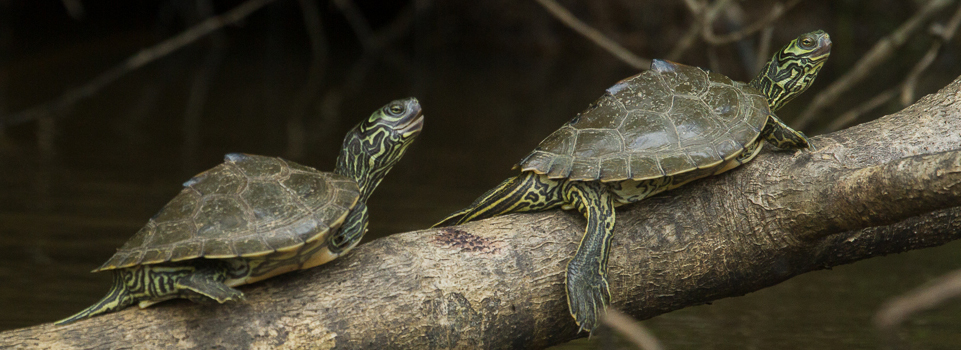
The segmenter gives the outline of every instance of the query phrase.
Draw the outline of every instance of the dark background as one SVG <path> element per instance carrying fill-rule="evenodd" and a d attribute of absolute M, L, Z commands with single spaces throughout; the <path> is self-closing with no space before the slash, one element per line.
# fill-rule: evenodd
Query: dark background
<path fill-rule="evenodd" d="M 284 157 L 323 170 L 331 170 L 344 132 L 389 100 L 416 95 L 426 114 L 424 132 L 370 200 L 370 239 L 427 227 L 513 173 L 511 166 L 548 134 L 576 114 L 617 81 L 639 72 L 561 23 L 535 1 L 275 1 L 245 18 L 137 69 L 126 72 L 70 103 L 57 103 L 138 52 L 242 3 L 235 1 L 66 1 L 0 1 L 0 329 L 28 326 L 69 316 L 100 298 L 110 285 L 110 275 L 87 273 L 108 258 L 194 174 L 221 163 L 224 153 L 243 152 Z M 957 244 L 805 275 L 759 293 L 675 312 L 646 322 L 670 348 L 769 348 L 784 345 L 846 349 L 876 344 L 870 317 L 882 301 L 961 265 Z M 770 26 L 772 51 L 804 32 L 824 28 L 834 40 L 832 55 L 812 89 L 778 113 L 790 125 L 818 92 L 857 68 L 865 53 L 912 18 L 928 1 L 802 1 Z M 667 57 L 697 20 L 682 1 L 560 1 L 574 15 L 641 57 Z M 924 20 L 903 46 L 822 112 L 805 129 L 809 136 L 829 131 L 832 120 L 900 84 L 937 40 L 934 33 L 958 11 L 957 1 Z M 716 70 L 744 82 L 754 76 L 760 33 L 717 47 L 699 39 L 676 60 Z M 939 89 L 961 74 L 957 36 L 943 46 L 919 80 L 915 98 Z M 926 316 L 908 332 L 922 343 L 957 344 L 961 328 L 957 305 L 952 310 Z M 729 3 L 710 27 L 716 33 L 730 33 L 766 17 L 774 5 L 773 1 L 738 1 Z M 860 115 L 854 124 L 870 120 L 903 107 L 896 97 Z"/>

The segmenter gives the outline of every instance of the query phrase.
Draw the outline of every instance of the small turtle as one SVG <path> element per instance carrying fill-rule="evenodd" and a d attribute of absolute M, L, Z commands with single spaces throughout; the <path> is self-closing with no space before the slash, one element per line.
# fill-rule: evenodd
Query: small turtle
<path fill-rule="evenodd" d="M 419 102 L 414 97 L 390 102 L 353 128 L 346 136 L 334 172 L 324 172 L 279 158 L 235 153 L 226 155 L 224 163 L 199 174 L 185 183 L 182 191 L 168 203 L 108 261 L 93 272 L 110 270 L 114 272 L 114 286 L 102 300 L 75 315 L 56 323 L 63 324 L 121 309 L 138 302 L 141 308 L 173 298 L 185 298 L 195 301 L 215 300 L 220 303 L 243 298 L 243 293 L 233 287 L 262 280 L 279 274 L 320 265 L 339 257 L 355 247 L 367 230 L 368 220 L 366 201 L 394 164 L 400 159 L 422 129 L 423 119 Z"/>
<path fill-rule="evenodd" d="M 610 295 L 607 274 L 608 255 L 615 224 L 615 207 L 632 203 L 697 179 L 727 171 L 754 159 L 765 140 L 779 148 L 794 149 L 809 148 L 809 143 L 804 134 L 785 125 L 772 113 L 809 87 L 830 54 L 831 42 L 827 33 L 819 30 L 801 35 L 776 53 L 759 74 L 747 85 L 720 74 L 663 60 L 654 60 L 650 70 L 621 81 L 610 88 L 594 103 L 544 140 L 520 162 L 521 174 L 506 180 L 481 196 L 467 208 L 450 215 L 434 226 L 454 225 L 513 212 L 540 211 L 559 207 L 579 210 L 587 219 L 586 230 L 576 253 L 567 265 L 566 288 L 569 309 L 580 330 L 592 331 L 597 328 L 599 315 L 609 303 Z"/>

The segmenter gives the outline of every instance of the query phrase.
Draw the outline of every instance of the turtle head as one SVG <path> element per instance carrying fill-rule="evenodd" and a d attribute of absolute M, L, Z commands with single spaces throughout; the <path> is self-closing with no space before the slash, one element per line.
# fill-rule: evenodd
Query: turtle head
<path fill-rule="evenodd" d="M 423 124 L 423 117 L 421 107 L 417 99 L 412 97 L 393 101 L 374 112 L 371 116 L 354 127 L 345 137 L 335 172 L 355 179 L 360 187 L 362 200 L 366 200 L 396 162 L 400 160 L 407 149 L 421 131 Z"/>
<path fill-rule="evenodd" d="M 749 84 L 767 97 L 771 110 L 775 111 L 810 87 L 823 65 L 829 57 L 832 43 L 828 34 L 821 30 L 803 34 L 775 53 L 772 58 Z"/>

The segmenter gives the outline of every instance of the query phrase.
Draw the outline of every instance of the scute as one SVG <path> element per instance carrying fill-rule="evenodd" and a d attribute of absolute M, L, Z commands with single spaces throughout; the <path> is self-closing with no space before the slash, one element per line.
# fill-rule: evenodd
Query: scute
<path fill-rule="evenodd" d="M 594 158 L 574 158 L 572 164 L 570 173 L 567 177 L 573 180 L 578 180 L 587 181 L 600 177 L 600 166 L 599 161 Z"/>
<path fill-rule="evenodd" d="M 559 156 L 555 157 L 552 165 L 549 169 L 548 176 L 550 178 L 564 178 L 569 176 L 571 172 L 573 157 L 569 156 Z"/>
<path fill-rule="evenodd" d="M 321 171 L 278 158 L 241 154 L 231 154 L 225 157 L 225 162 L 196 176 L 187 182 L 182 190 L 104 264 L 97 271 L 128 267 L 140 264 L 151 264 L 200 258 L 229 258 L 241 256 L 257 256 L 280 250 L 286 250 L 323 237 L 341 225 L 359 198 L 359 190 L 355 181 L 341 175 Z"/>
<path fill-rule="evenodd" d="M 676 174 L 696 169 L 696 165 L 694 163 L 686 153 L 674 153 L 672 154 L 665 154 L 659 158 L 659 163 L 665 174 Z"/>
<path fill-rule="evenodd" d="M 664 176 L 665 174 L 659 165 L 656 158 L 652 155 L 632 154 L 630 158 L 630 168 L 632 176 L 632 179 L 644 179 Z"/>
<path fill-rule="evenodd" d="M 600 164 L 601 177 L 611 179 L 616 181 L 625 180 L 630 178 L 630 173 L 627 160 L 622 157 L 612 158 L 602 160 Z"/>
<path fill-rule="evenodd" d="M 281 175 L 288 170 L 285 161 L 279 158 L 268 157 L 248 155 L 241 157 L 229 157 L 224 160 L 228 163 L 231 163 L 245 175 L 250 178 L 258 178 L 273 177 Z"/>
<path fill-rule="evenodd" d="M 190 215 L 196 211 L 199 206 L 200 201 L 200 197 L 199 193 L 188 191 L 184 191 L 179 195 L 177 196 L 169 202 L 155 215 L 153 219 L 162 222 L 175 220 L 178 218 Z"/>
<path fill-rule="evenodd" d="M 655 113 L 646 111 L 635 111 L 630 114 L 620 130 L 625 143 L 624 148 L 635 152 L 646 150 L 654 152 L 668 149 L 678 144 L 678 136 L 676 131 L 672 122 L 668 120 L 664 114 Z"/>
<path fill-rule="evenodd" d="M 537 148 L 537 150 L 553 154 L 569 154 L 573 151 L 573 147 L 578 131 L 569 126 L 565 126 L 545 138 Z"/>
<path fill-rule="evenodd" d="M 623 142 L 619 133 L 612 129 L 607 130 L 586 130 L 579 132 L 575 145 L 573 154 L 575 158 L 596 158 L 602 155 L 616 153 L 622 151 Z"/>
<path fill-rule="evenodd" d="M 706 171 L 739 154 L 758 137 L 771 113 L 766 98 L 753 88 L 717 73 L 707 72 L 699 68 L 656 59 L 650 70 L 623 80 L 611 87 L 593 104 L 547 138 L 518 164 L 521 170 L 544 174 L 551 178 L 565 178 L 582 181 L 600 181 L 643 180 L 666 176 L 674 176 L 699 169 Z"/>
<path fill-rule="evenodd" d="M 267 180 L 265 181 L 253 181 L 241 195 L 242 200 L 249 206 L 254 219 L 260 229 L 268 230 L 278 226 L 289 224 L 287 218 L 305 216 L 309 211 L 297 197 L 293 196 L 290 190 L 284 186 L 282 182 L 275 180 Z"/>
<path fill-rule="evenodd" d="M 662 72 L 661 77 L 669 88 L 676 94 L 700 95 L 710 84 L 707 72 L 700 69 L 682 65 L 673 62 L 676 68 L 672 70 Z"/>
<path fill-rule="evenodd" d="M 676 96 L 671 110 L 668 114 L 668 120 L 672 121 L 678 136 L 679 147 L 682 148 L 696 147 L 708 142 L 723 132 L 722 128 L 719 124 L 717 118 L 713 117 L 712 113 L 701 100 L 687 97 Z"/>
<path fill-rule="evenodd" d="M 733 122 L 738 115 L 740 108 L 739 100 L 740 94 L 734 87 L 720 84 L 714 84 L 709 88 L 704 97 L 704 100 L 709 108 L 717 115 L 721 122 L 726 124 Z"/>
<path fill-rule="evenodd" d="M 710 143 L 706 145 L 703 145 L 698 148 L 690 148 L 687 153 L 695 165 L 700 169 L 718 165 L 722 160 L 718 153 Z"/>
<path fill-rule="evenodd" d="M 230 171 L 225 167 L 218 166 L 202 173 L 196 176 L 184 184 L 186 188 L 189 187 L 196 191 L 200 195 L 219 193 L 225 194 L 230 193 L 238 193 L 246 184 L 246 177 L 242 174 L 235 171 Z M 206 177 L 214 180 L 204 181 Z"/>
<path fill-rule="evenodd" d="M 195 227 L 196 235 L 201 238 L 209 238 L 221 236 L 236 236 L 249 229 L 250 219 L 249 213 L 245 212 L 245 201 L 235 196 L 221 196 L 211 195 L 212 198 L 205 198 L 204 203 L 195 219 L 191 220 Z M 165 222 L 160 222 L 158 226 L 168 224 Z M 179 241 L 165 243 L 174 243 Z"/>
<path fill-rule="evenodd" d="M 611 96 L 618 101 L 629 111 L 633 110 L 648 111 L 659 113 L 665 112 L 670 109 L 672 100 L 672 95 L 667 93 L 668 88 L 662 81 L 652 74 L 641 73 L 630 78 L 623 80 L 620 84 L 626 85 L 615 93 L 608 92 L 607 96 Z"/>

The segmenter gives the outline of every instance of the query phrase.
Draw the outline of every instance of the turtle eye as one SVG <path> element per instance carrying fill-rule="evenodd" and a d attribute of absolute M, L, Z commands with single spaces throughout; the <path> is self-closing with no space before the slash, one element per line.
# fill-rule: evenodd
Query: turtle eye
<path fill-rule="evenodd" d="M 404 110 L 403 106 L 397 104 L 393 104 L 388 107 L 388 112 L 392 115 L 400 115 Z"/>
<path fill-rule="evenodd" d="M 800 44 L 801 48 L 804 49 L 808 50 L 813 49 L 815 45 L 815 41 L 812 37 L 808 36 L 805 36 L 805 37 L 801 39 Z"/>

